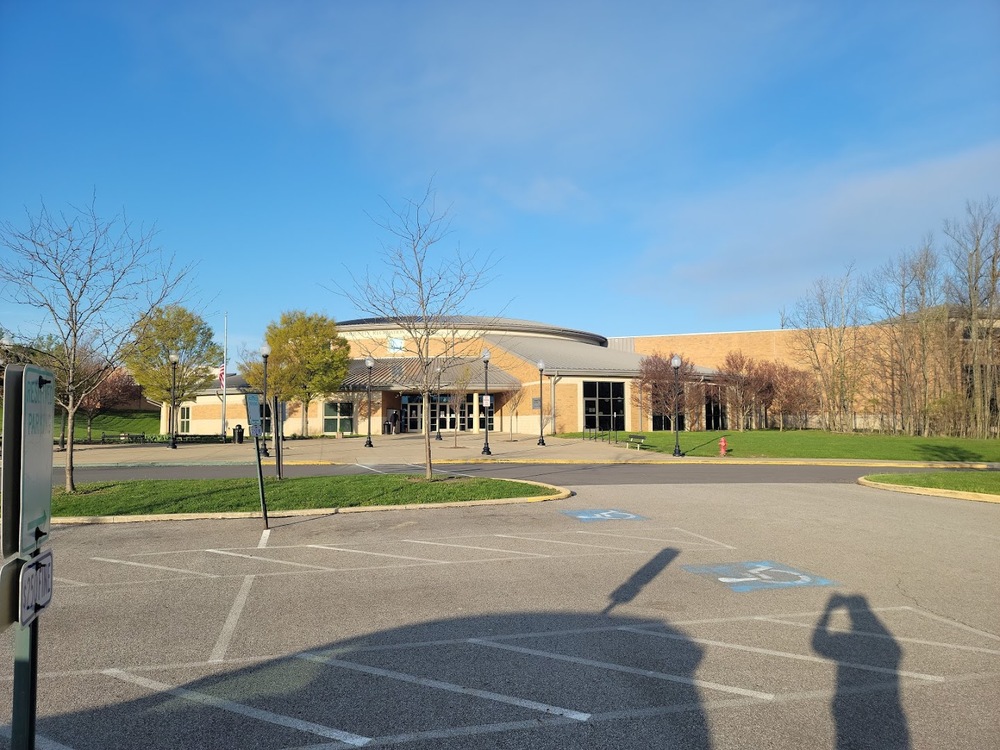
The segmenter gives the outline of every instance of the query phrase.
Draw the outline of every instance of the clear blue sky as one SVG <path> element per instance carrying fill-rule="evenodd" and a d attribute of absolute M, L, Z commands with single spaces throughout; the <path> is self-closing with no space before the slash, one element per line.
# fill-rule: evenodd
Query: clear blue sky
<path fill-rule="evenodd" d="M 284 310 L 303 309 L 346 321 L 359 313 L 329 289 L 368 266 L 378 271 L 379 231 L 367 215 L 419 194 L 433 176 L 441 204 L 451 204 L 455 245 L 499 259 L 497 276 L 467 312 L 538 320 L 613 336 L 777 328 L 780 309 L 792 306 L 821 275 L 839 276 L 851 260 L 862 270 L 875 267 L 962 214 L 966 201 L 1000 195 L 1000 4 L 995 0 L 836 2 L 513 1 L 135 1 L 39 2 L 0 0 L 0 218 L 19 221 L 25 209 L 85 204 L 96 189 L 98 210 L 158 224 L 160 243 L 184 262 L 197 262 L 194 306 L 222 336 L 223 314 L 228 312 L 230 347 L 259 345 L 264 328 Z M 30 333 L 33 315 L 3 305 L 0 323 Z"/>

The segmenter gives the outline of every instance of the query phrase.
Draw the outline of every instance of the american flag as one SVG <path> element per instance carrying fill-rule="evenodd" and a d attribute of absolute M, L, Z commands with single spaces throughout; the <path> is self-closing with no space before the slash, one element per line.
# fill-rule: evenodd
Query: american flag
<path fill-rule="evenodd" d="M 226 375 L 225 370 L 225 365 L 221 365 L 219 369 L 218 375 L 219 383 L 219 388 L 225 388 L 225 379 Z"/>

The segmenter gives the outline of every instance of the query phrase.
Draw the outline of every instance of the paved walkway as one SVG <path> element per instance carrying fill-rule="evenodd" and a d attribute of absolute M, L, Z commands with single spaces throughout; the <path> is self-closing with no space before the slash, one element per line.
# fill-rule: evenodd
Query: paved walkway
<path fill-rule="evenodd" d="M 445 434 L 441 441 L 432 440 L 432 455 L 435 463 L 503 462 L 534 463 L 715 463 L 824 464 L 890 467 L 941 466 L 956 468 L 958 464 L 903 461 L 878 461 L 822 459 L 756 459 L 731 457 L 675 457 L 669 454 L 626 448 L 624 441 L 618 444 L 578 439 L 572 440 L 546 436 L 544 446 L 537 445 L 537 435 L 514 435 L 513 441 L 508 433 L 490 433 L 491 456 L 483 455 L 484 435 L 459 433 L 457 442 L 454 435 Z M 75 445 L 74 460 L 76 466 L 156 464 L 240 464 L 254 462 L 254 444 L 251 438 L 243 443 L 178 444 L 176 450 L 163 443 L 114 445 Z M 420 434 L 373 435 L 373 448 L 364 448 L 364 438 L 286 440 L 283 445 L 283 461 L 288 466 L 296 463 L 363 464 L 418 464 L 424 462 L 424 441 Z M 55 452 L 54 466 L 65 465 L 65 452 Z M 274 463 L 274 442 L 267 441 L 271 457 L 263 461 Z M 967 464 L 971 468 L 986 468 L 987 464 Z"/>

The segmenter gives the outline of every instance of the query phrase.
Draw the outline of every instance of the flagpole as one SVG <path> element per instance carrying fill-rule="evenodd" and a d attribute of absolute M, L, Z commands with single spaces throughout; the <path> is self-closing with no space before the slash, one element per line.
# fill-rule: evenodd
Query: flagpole
<path fill-rule="evenodd" d="M 227 423 L 226 415 L 227 395 L 227 369 L 228 353 L 227 349 L 228 345 L 228 313 L 224 313 L 224 357 L 221 371 L 222 389 L 221 435 L 223 443 L 226 443 L 227 433 L 226 427 Z"/>

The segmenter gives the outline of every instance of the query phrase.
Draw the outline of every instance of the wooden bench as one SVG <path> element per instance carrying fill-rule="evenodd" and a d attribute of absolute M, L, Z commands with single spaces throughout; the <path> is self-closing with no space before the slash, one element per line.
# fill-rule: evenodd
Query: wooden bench
<path fill-rule="evenodd" d="M 643 446 L 646 439 L 646 435 L 636 434 L 629 434 L 626 443 L 626 449 L 634 445 L 639 451 Z"/>

